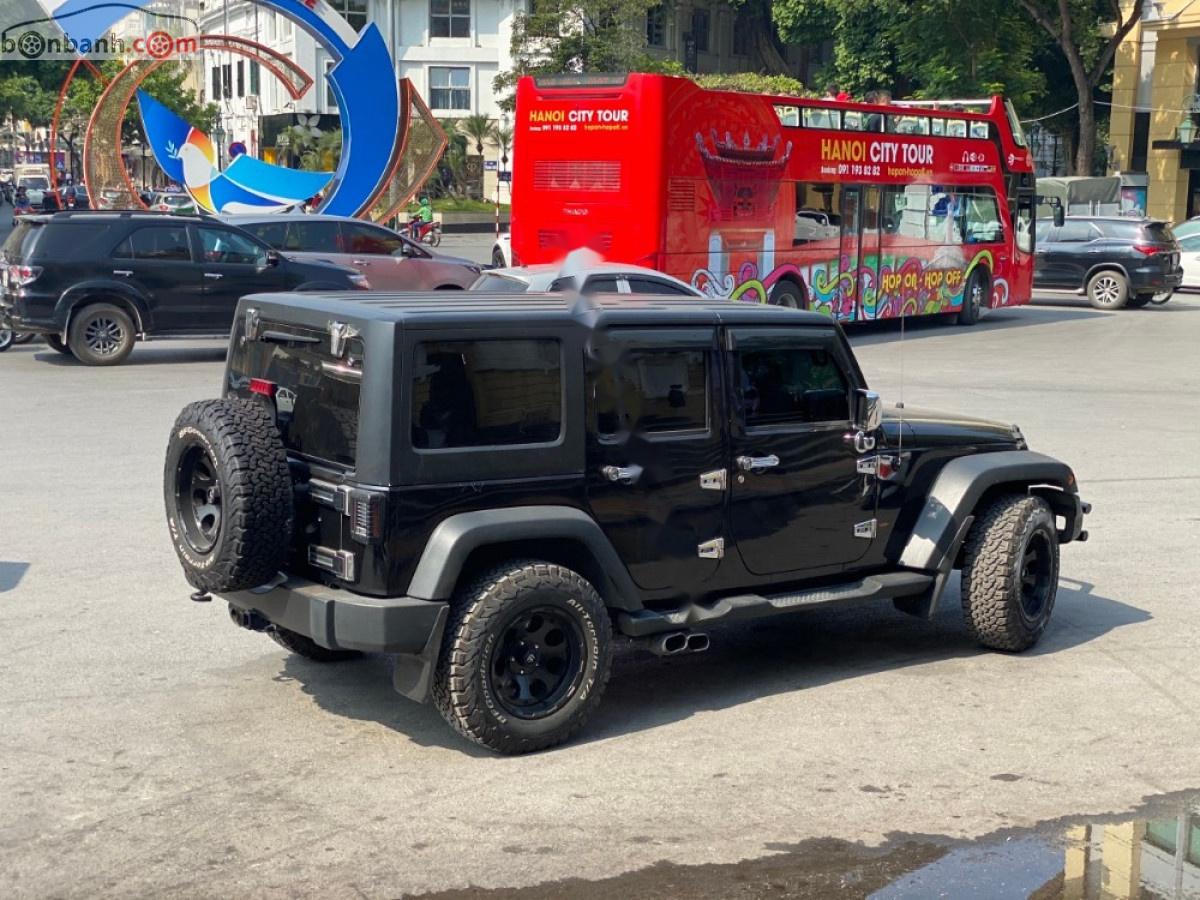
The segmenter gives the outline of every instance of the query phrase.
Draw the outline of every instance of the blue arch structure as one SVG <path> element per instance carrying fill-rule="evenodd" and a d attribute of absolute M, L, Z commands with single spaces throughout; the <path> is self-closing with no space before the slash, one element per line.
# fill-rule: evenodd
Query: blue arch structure
<path fill-rule="evenodd" d="M 251 0 L 259 5 L 276 10 L 305 30 L 336 62 L 326 76 L 339 108 L 343 134 L 341 158 L 320 212 L 351 217 L 367 211 L 375 197 L 384 189 L 402 136 L 398 131 L 400 96 L 394 65 L 380 30 L 372 21 L 357 35 L 345 20 L 326 4 L 302 0 Z M 99 4 L 94 0 L 39 0 L 68 38 L 93 42 L 132 12 L 142 10 L 149 4 L 143 2 Z"/>

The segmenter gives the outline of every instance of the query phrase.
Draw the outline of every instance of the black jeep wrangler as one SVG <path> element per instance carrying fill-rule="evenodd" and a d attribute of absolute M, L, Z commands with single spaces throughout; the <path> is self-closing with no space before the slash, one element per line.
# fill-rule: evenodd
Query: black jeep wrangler
<path fill-rule="evenodd" d="M 418 701 L 430 697 L 456 730 L 486 747 L 509 753 L 542 749 L 570 738 L 598 705 L 608 677 L 615 634 L 664 655 L 704 650 L 709 625 L 825 605 L 888 599 L 912 615 L 931 616 L 953 569 L 962 569 L 962 605 L 970 630 L 984 646 L 1014 652 L 1033 646 L 1046 627 L 1055 601 L 1061 543 L 1087 538 L 1075 478 L 1066 464 L 1029 450 L 1017 427 L 933 412 L 882 413 L 839 327 L 820 315 L 773 307 L 688 299 L 488 295 L 254 295 L 240 301 L 221 398 L 189 404 L 175 423 L 166 455 L 164 492 L 170 533 L 196 599 L 222 594 L 237 625 L 269 633 L 288 650 L 324 662 L 367 652 L 394 654 L 396 690 Z"/>

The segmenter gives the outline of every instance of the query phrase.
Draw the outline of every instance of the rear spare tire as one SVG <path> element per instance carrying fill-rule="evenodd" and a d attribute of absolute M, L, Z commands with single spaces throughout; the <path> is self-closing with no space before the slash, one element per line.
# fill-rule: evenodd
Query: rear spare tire
<path fill-rule="evenodd" d="M 293 524 L 292 486 L 285 449 L 270 411 L 256 401 L 233 398 L 190 403 L 177 418 L 168 444 L 164 472 L 164 498 L 171 539 L 189 582 L 208 592 L 231 592 L 255 587 L 269 581 L 285 563 Z"/>

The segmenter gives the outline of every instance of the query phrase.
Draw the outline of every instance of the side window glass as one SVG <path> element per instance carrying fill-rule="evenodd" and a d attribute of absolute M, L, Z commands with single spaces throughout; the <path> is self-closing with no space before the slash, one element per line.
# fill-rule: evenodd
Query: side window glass
<path fill-rule="evenodd" d="M 840 128 L 840 112 L 834 109 L 814 108 L 802 108 L 802 119 L 805 128 L 813 128 L 836 129 Z"/>
<path fill-rule="evenodd" d="M 232 231 L 201 227 L 199 231 L 204 261 L 210 263 L 254 265 L 265 265 L 267 253 L 262 247 L 246 236 Z"/>
<path fill-rule="evenodd" d="M 305 252 L 322 252 L 331 253 L 342 252 L 338 224 L 334 221 L 291 221 L 288 226 L 286 250 Z"/>
<path fill-rule="evenodd" d="M 549 339 L 426 342 L 416 346 L 412 402 L 412 443 L 416 449 L 441 449 L 553 443 L 559 438 L 562 418 L 561 353 L 559 341 Z"/>
<path fill-rule="evenodd" d="M 129 246 L 132 258 L 149 261 L 191 261 L 191 255 L 185 226 L 165 227 L 158 226 L 142 228 L 132 233 L 125 243 Z"/>
<path fill-rule="evenodd" d="M 744 423 L 749 428 L 786 424 L 847 422 L 850 417 L 848 384 L 836 361 L 828 351 L 816 347 L 780 347 L 743 350 L 737 354 L 737 376 Z"/>
<path fill-rule="evenodd" d="M 131 242 L 129 238 L 126 238 L 112 251 L 111 256 L 115 259 L 132 259 L 133 255 Z"/>
<path fill-rule="evenodd" d="M 1089 222 L 1068 219 L 1058 232 L 1057 240 L 1066 243 L 1077 243 L 1088 242 L 1099 236 Z"/>
<path fill-rule="evenodd" d="M 816 183 L 797 181 L 795 185 L 795 216 L 793 244 L 798 245 L 839 236 L 840 215 L 835 211 L 840 209 L 841 199 L 841 186 L 827 183 Z"/>
<path fill-rule="evenodd" d="M 708 430 L 707 371 L 706 353 L 701 350 L 639 352 L 625 356 L 619 365 L 603 369 L 597 376 L 595 385 L 597 428 L 599 434 L 704 432 Z"/>
<path fill-rule="evenodd" d="M 672 283 L 645 277 L 631 277 L 627 279 L 632 294 L 645 294 L 679 296 L 695 296 L 692 292 L 678 285 Z"/>
<path fill-rule="evenodd" d="M 344 246 L 349 253 L 369 255 L 390 255 L 404 248 L 404 242 L 400 237 L 383 230 L 364 225 L 342 224 Z"/>
<path fill-rule="evenodd" d="M 967 189 L 958 195 L 959 215 L 961 222 L 960 228 L 966 244 L 1002 241 L 1003 237 L 1003 230 L 1000 217 L 999 207 L 995 194 L 988 188 Z"/>
<path fill-rule="evenodd" d="M 598 277 L 588 278 L 584 283 L 583 292 L 588 294 L 599 293 L 618 293 L 619 290 L 616 276 L 596 276 Z"/>
<path fill-rule="evenodd" d="M 989 134 L 988 123 L 979 121 L 972 121 L 970 124 L 970 137 L 978 139 L 987 139 Z"/>
<path fill-rule="evenodd" d="M 245 226 L 245 230 L 251 233 L 270 246 L 277 249 L 282 249 L 286 240 L 287 222 L 274 222 L 272 223 L 264 223 Z"/>
<path fill-rule="evenodd" d="M 1200 251 L 1200 235 L 1193 235 L 1195 236 L 1185 237 L 1179 241 L 1181 247 L 1184 251 L 1191 252 Z"/>

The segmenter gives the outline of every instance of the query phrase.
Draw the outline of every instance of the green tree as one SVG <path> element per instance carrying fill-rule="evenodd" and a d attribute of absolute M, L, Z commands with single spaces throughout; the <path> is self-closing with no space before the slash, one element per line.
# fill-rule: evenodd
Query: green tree
<path fill-rule="evenodd" d="M 703 87 L 711 89 L 773 94 L 789 96 L 809 96 L 813 93 L 805 88 L 803 83 L 796 79 L 786 75 L 767 75 L 750 72 L 744 73 L 712 73 L 693 76 L 694 80 Z"/>
<path fill-rule="evenodd" d="M 1118 0 L 1017 0 L 1018 4 L 1057 45 L 1068 66 L 1077 104 L 1078 139 L 1074 157 L 1074 173 L 1088 175 L 1093 172 L 1097 139 L 1095 94 L 1109 75 L 1116 49 L 1133 28 L 1140 17 L 1142 2 L 1123 3 Z"/>
<path fill-rule="evenodd" d="M 458 120 L 456 131 L 475 143 L 476 155 L 483 155 L 485 143 L 494 143 L 495 139 L 496 127 L 495 123 L 484 114 L 472 114 Z"/>
<path fill-rule="evenodd" d="M 857 94 L 879 87 L 888 87 L 903 93 L 904 86 L 900 83 L 893 30 L 899 25 L 907 25 L 911 16 L 903 0 L 774 0 L 771 8 L 773 21 L 783 42 L 814 45 L 830 40 L 833 45 L 833 61 L 823 74 L 824 80 L 833 80 L 844 90 Z"/>
<path fill-rule="evenodd" d="M 513 68 L 498 75 L 494 81 L 494 90 L 508 98 L 501 104 L 510 110 L 513 105 L 512 91 L 519 77 L 546 73 L 624 72 L 641 71 L 683 73 L 678 62 L 653 56 L 647 52 L 644 23 L 647 11 L 659 5 L 659 0 L 533 0 L 529 10 L 514 16 L 511 44 Z"/>

